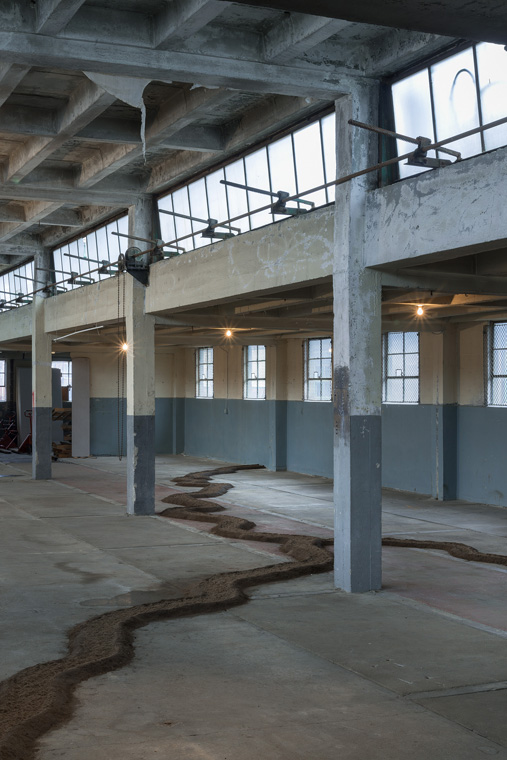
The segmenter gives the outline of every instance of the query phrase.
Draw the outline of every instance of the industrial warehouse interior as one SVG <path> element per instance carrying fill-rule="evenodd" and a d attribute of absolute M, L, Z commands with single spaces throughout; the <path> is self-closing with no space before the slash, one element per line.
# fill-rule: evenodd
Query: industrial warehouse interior
<path fill-rule="evenodd" d="M 0 760 L 155 760 L 336 760 L 475 760 L 489 755 L 507 759 L 507 216 L 507 6 L 501 2 L 445 0 L 314 0 L 3 0 L 0 4 L 0 624 Z"/>

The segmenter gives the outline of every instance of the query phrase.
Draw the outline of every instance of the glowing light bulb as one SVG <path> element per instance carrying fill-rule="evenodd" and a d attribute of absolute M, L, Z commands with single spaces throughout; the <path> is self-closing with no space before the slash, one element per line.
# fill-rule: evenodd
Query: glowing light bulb
<path fill-rule="evenodd" d="M 123 352 L 127 352 L 129 348 L 128 343 L 123 343 L 121 347 L 121 349 Z"/>
<path fill-rule="evenodd" d="M 232 337 L 232 331 L 229 329 L 227 329 L 225 333 L 225 336 L 228 337 Z"/>
<path fill-rule="evenodd" d="M 421 305 L 417 308 L 417 312 L 416 312 L 418 316 L 422 316 L 424 313 L 424 311 Z"/>

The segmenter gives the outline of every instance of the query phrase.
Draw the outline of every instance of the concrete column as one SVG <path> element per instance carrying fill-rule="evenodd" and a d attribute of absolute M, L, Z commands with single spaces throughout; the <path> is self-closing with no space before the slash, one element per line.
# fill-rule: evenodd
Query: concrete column
<path fill-rule="evenodd" d="M 127 278 L 125 311 L 126 315 L 126 340 L 128 347 L 126 362 L 127 386 L 127 510 L 129 514 L 152 514 L 154 510 L 155 466 L 155 375 L 154 316 L 146 315 L 144 310 L 146 290 L 144 286 L 128 274 L 122 274 Z"/>
<path fill-rule="evenodd" d="M 135 205 L 129 207 L 128 214 L 128 234 L 147 239 L 154 239 L 153 234 L 155 203 L 152 196 L 140 196 L 136 201 Z M 139 241 L 132 240 L 127 242 L 129 247 L 135 246 L 143 250 L 149 248 L 151 244 L 146 244 Z M 140 261 L 148 263 L 148 253 L 144 256 L 140 257 Z"/>
<path fill-rule="evenodd" d="M 90 361 L 88 357 L 72 357 L 72 453 L 73 457 L 88 457 L 90 454 Z"/>
<path fill-rule="evenodd" d="M 37 479 L 51 479 L 52 443 L 52 355 L 51 351 L 52 345 L 51 337 L 45 332 L 45 319 L 44 310 L 47 294 L 39 293 L 33 298 L 32 353 L 32 478 Z M 51 255 L 49 251 L 45 251 L 35 256 L 34 290 L 50 282 Z"/>
<path fill-rule="evenodd" d="M 333 380 L 334 432 L 335 571 L 335 586 L 350 592 L 363 592 L 381 588 L 381 289 L 380 274 L 364 268 L 364 229 L 368 222 L 365 216 L 366 194 L 375 181 L 375 175 L 366 175 L 337 187 L 335 216 L 334 293 Z M 375 139 L 369 133 L 349 125 L 349 117 L 376 124 L 376 100 L 374 87 L 364 86 L 356 92 L 337 101 L 337 177 L 376 163 Z"/>
<path fill-rule="evenodd" d="M 280 341 L 275 345 L 267 347 L 267 398 L 266 402 L 269 406 L 269 437 L 268 460 L 267 466 L 270 470 L 283 471 L 287 469 L 287 343 Z"/>
<path fill-rule="evenodd" d="M 432 497 L 439 500 L 451 500 L 456 498 L 457 488 L 457 406 L 459 354 L 459 335 L 455 325 L 448 325 L 442 332 L 436 333 L 421 332 L 420 339 L 421 376 L 420 400 L 422 404 L 430 404 L 433 412 L 432 471 Z"/>

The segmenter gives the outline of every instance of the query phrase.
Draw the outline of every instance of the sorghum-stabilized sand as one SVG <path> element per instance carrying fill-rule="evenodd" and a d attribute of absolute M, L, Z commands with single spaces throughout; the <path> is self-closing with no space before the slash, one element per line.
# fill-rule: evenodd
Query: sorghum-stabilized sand
<path fill-rule="evenodd" d="M 167 509 L 161 514 L 168 517 L 215 523 L 212 532 L 223 537 L 276 543 L 293 561 L 250 570 L 217 574 L 193 586 L 186 597 L 176 600 L 163 600 L 106 613 L 74 627 L 68 633 L 68 654 L 63 658 L 31 667 L 21 671 L 0 684 L 0 760 L 31 760 L 35 755 L 38 737 L 70 719 L 74 706 L 73 692 L 79 683 L 94 676 L 120 668 L 130 662 L 134 655 L 133 643 L 135 630 L 153 621 L 214 612 L 245 603 L 248 598 L 242 591 L 247 587 L 331 570 L 332 558 L 326 547 L 333 541 L 307 535 L 254 532 L 255 523 L 232 516 L 215 514 L 223 509 L 220 505 L 204 500 L 222 495 L 234 486 L 224 483 L 209 483 L 211 476 L 234 472 L 240 469 L 255 469 L 260 465 L 245 465 L 191 473 L 174 481 L 180 486 L 200 488 L 195 493 L 170 495 L 163 501 L 179 506 Z M 471 547 L 460 543 L 384 538 L 383 545 L 446 550 L 453 556 L 468 560 L 507 565 L 507 557 L 479 552 Z"/>

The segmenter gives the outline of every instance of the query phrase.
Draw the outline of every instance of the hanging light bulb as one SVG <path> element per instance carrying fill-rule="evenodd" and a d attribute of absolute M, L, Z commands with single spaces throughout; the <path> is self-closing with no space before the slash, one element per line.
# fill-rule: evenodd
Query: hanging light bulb
<path fill-rule="evenodd" d="M 127 352 L 129 348 L 129 347 L 128 343 L 124 342 L 121 347 L 121 349 L 123 352 Z"/>
<path fill-rule="evenodd" d="M 229 329 L 228 328 L 225 332 L 225 336 L 228 338 L 232 337 L 232 331 Z"/>
<path fill-rule="evenodd" d="M 416 312 L 418 316 L 422 316 L 424 314 L 424 310 L 422 306 L 420 306 L 417 308 L 417 312 Z"/>

